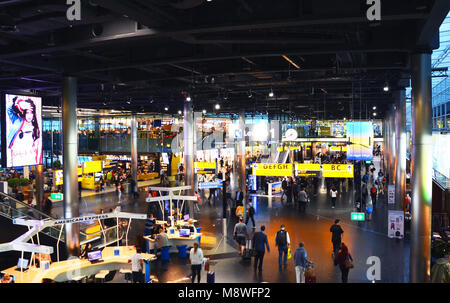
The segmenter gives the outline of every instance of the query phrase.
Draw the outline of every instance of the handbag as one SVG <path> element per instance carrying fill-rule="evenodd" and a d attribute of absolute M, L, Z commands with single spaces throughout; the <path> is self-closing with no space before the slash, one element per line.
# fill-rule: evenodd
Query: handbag
<path fill-rule="evenodd" d="M 345 268 L 348 269 L 354 268 L 354 266 L 350 260 L 349 256 L 347 256 L 345 262 Z"/>
<path fill-rule="evenodd" d="M 288 248 L 287 257 L 288 260 L 292 258 L 291 249 L 292 248 Z"/>

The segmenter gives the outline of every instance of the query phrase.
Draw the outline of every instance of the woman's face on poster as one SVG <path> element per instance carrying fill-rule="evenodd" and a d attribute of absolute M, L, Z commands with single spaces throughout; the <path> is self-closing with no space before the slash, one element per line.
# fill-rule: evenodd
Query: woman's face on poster
<path fill-rule="evenodd" d="M 33 111 L 31 109 L 27 109 L 25 112 L 25 118 L 26 122 L 31 123 L 33 119 Z"/>

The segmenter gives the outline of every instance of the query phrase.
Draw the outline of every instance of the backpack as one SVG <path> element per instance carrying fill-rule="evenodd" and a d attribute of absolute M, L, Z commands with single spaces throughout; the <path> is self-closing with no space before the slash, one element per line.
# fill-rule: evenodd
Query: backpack
<path fill-rule="evenodd" d="M 377 189 L 374 187 L 372 187 L 371 192 L 372 194 L 376 194 L 377 193 Z"/>
<path fill-rule="evenodd" d="M 276 242 L 278 245 L 278 246 L 282 247 L 287 245 L 287 232 L 282 230 L 281 230 L 277 232 L 276 238 Z"/>

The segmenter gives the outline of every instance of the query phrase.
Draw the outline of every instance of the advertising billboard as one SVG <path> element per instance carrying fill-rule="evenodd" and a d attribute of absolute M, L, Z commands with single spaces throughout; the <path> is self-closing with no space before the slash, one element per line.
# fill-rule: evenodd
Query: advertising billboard
<path fill-rule="evenodd" d="M 41 97 L 27 96 L 8 94 L 4 94 L 4 109 L 2 113 L 4 130 L 3 135 L 2 154 L 6 156 L 2 159 L 4 167 L 13 167 L 30 166 L 42 164 L 42 101 Z"/>
<path fill-rule="evenodd" d="M 347 122 L 346 126 L 348 143 L 347 150 L 347 160 L 361 160 L 365 161 L 373 159 L 373 139 L 374 135 L 373 130 L 373 126 L 372 122 L 365 121 L 363 122 Z"/>

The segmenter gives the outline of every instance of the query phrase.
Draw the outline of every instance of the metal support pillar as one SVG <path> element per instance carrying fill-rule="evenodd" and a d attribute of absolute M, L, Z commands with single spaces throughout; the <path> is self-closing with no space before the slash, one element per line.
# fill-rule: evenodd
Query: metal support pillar
<path fill-rule="evenodd" d="M 131 138 L 130 142 L 131 144 L 131 176 L 134 182 L 134 185 L 133 192 L 137 192 L 138 191 L 137 168 L 138 157 L 137 148 L 137 126 L 136 115 L 133 114 L 131 118 Z M 170 166 L 169 169 L 170 171 Z"/>
<path fill-rule="evenodd" d="M 412 215 L 410 239 L 410 282 L 415 283 L 430 282 L 431 240 L 431 221 L 432 199 L 432 113 L 431 76 L 431 52 L 427 53 L 416 53 L 411 56 L 412 88 L 411 94 L 412 136 L 411 175 L 412 201 Z"/>
<path fill-rule="evenodd" d="M 395 138 L 396 134 L 395 123 L 395 107 L 391 112 L 389 121 L 390 125 L 390 136 L 389 140 L 390 144 L 390 155 L 389 176 L 389 183 L 390 185 L 394 185 L 395 183 L 396 167 L 396 161 L 397 157 L 396 152 L 396 145 Z"/>
<path fill-rule="evenodd" d="M 238 168 L 239 187 L 241 187 L 243 194 L 244 219 L 247 212 L 247 203 L 246 180 L 246 170 L 245 147 L 246 143 L 245 138 L 245 112 L 241 111 L 239 114 L 239 128 L 242 133 L 242 137 L 238 139 L 238 149 L 237 147 L 239 161 L 237 162 Z"/>
<path fill-rule="evenodd" d="M 43 198 L 44 189 L 43 188 L 44 184 L 43 175 L 43 171 L 44 167 L 42 164 L 36 166 L 36 170 L 35 174 L 36 182 L 35 186 L 36 188 L 36 208 L 40 211 L 42 211 L 42 207 L 41 205 Z"/>
<path fill-rule="evenodd" d="M 405 90 L 402 90 L 398 93 L 400 94 L 397 106 L 396 107 L 396 162 L 397 162 L 396 166 L 395 195 L 395 203 L 398 209 L 404 209 L 404 200 L 406 196 L 406 101 Z"/>
<path fill-rule="evenodd" d="M 187 186 L 191 186 L 191 189 L 187 190 L 185 194 L 193 196 L 194 194 L 194 163 L 193 159 L 194 155 L 194 127 L 193 106 L 192 102 L 185 102 L 184 107 L 184 126 L 183 130 L 184 134 L 184 162 L 185 184 Z M 189 200 L 189 214 L 191 218 L 193 218 L 194 212 L 193 202 Z"/>
<path fill-rule="evenodd" d="M 78 175 L 77 172 L 78 165 L 77 160 L 78 147 L 77 122 L 77 78 L 68 76 L 63 77 L 62 100 L 62 114 L 63 136 L 63 185 L 64 201 L 63 205 L 64 213 L 64 218 L 68 218 L 79 217 Z M 79 237 L 80 228 L 79 223 L 65 224 L 66 232 L 66 245 L 68 256 L 79 256 L 80 252 Z"/>

